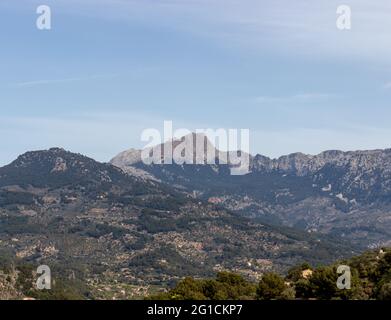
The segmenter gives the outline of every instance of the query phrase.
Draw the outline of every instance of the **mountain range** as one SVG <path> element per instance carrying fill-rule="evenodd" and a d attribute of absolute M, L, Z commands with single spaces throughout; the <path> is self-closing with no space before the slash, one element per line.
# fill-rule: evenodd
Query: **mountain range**
<path fill-rule="evenodd" d="M 46 264 L 53 268 L 53 274 L 62 278 L 80 280 L 88 287 L 93 297 L 133 297 L 139 295 L 140 291 L 168 285 L 187 275 L 198 277 L 209 276 L 221 270 L 235 271 L 257 280 L 267 270 L 285 271 L 290 267 L 304 261 L 317 265 L 348 257 L 369 247 L 390 245 L 391 236 L 390 185 L 391 150 L 359 151 L 354 152 L 326 151 L 314 157 L 298 153 L 272 160 L 260 155 L 250 156 L 250 174 L 236 176 L 230 174 L 231 163 L 219 164 L 218 158 L 224 153 L 217 150 L 217 164 L 144 164 L 141 160 L 141 151 L 132 149 L 121 153 L 108 163 L 100 163 L 87 157 L 57 148 L 47 150 L 27 152 L 8 165 L 0 168 L 0 255 L 35 265 Z"/>
<path fill-rule="evenodd" d="M 229 165 L 195 165 L 191 164 L 175 165 L 145 165 L 137 155 L 142 151 L 133 149 L 122 153 L 110 160 L 112 164 L 124 170 L 148 179 L 154 179 L 176 187 L 196 196 L 196 198 L 218 204 L 243 216 L 256 217 L 273 224 L 293 227 L 308 232 L 316 232 L 343 237 L 353 244 L 365 247 L 374 247 L 391 244 L 391 149 L 366 151 L 352 151 L 346 152 L 334 150 L 323 152 L 317 155 L 310 155 L 296 153 L 274 159 L 260 155 L 250 156 L 250 173 L 240 176 L 230 175 Z M 218 156 L 222 151 L 215 151 Z"/>

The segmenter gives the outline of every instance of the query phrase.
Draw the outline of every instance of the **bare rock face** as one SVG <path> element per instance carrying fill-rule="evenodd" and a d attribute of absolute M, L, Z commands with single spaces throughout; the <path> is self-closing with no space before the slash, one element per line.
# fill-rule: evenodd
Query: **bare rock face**
<path fill-rule="evenodd" d="M 240 151 L 232 151 L 226 152 L 218 150 L 204 134 L 196 134 L 192 133 L 179 139 L 175 139 L 153 147 L 142 150 L 130 149 L 122 152 L 113 158 L 110 163 L 129 172 L 129 168 L 146 161 L 144 161 L 143 156 L 149 156 L 154 158 L 154 164 L 158 163 L 159 164 L 185 164 L 210 165 L 221 164 L 236 165 L 234 159 L 238 160 L 234 157 L 242 156 L 243 159 L 247 154 Z M 169 155 L 169 159 L 166 158 L 166 154 Z"/>
<path fill-rule="evenodd" d="M 349 195 L 351 200 L 359 199 L 371 202 L 387 200 L 391 200 L 391 149 L 384 150 L 362 151 L 353 151 L 345 152 L 333 150 L 323 152 L 317 155 L 306 155 L 299 153 L 283 156 L 277 159 L 272 159 L 259 155 L 255 156 L 252 163 L 252 172 L 279 172 L 282 174 L 290 174 L 303 177 L 310 177 L 315 185 L 321 185 L 323 191 L 334 191 L 336 194 Z"/>
<path fill-rule="evenodd" d="M 66 162 L 63 158 L 59 157 L 58 157 L 55 162 L 55 165 L 51 172 L 63 172 L 67 170 L 67 166 Z"/>
<path fill-rule="evenodd" d="M 115 157 L 110 161 L 111 164 L 116 166 L 119 167 L 124 167 L 131 166 L 141 161 L 141 150 L 133 149 L 133 148 L 122 152 Z"/>
<path fill-rule="evenodd" d="M 326 166 L 342 167 L 346 167 L 353 171 L 358 172 L 368 171 L 378 169 L 387 172 L 391 170 L 391 149 L 387 149 L 385 150 L 361 151 L 352 151 L 346 152 L 334 150 L 325 151 L 317 155 L 307 155 L 300 153 L 296 153 L 281 157 L 277 159 L 271 159 L 260 155 L 256 155 L 253 162 L 253 168 L 257 170 L 264 170 L 269 171 L 276 170 L 294 173 L 298 175 L 304 175 L 314 173 Z"/>
<path fill-rule="evenodd" d="M 165 153 L 169 154 L 172 158 L 173 162 L 177 162 L 182 157 L 184 163 L 206 163 L 208 156 L 218 156 L 219 153 L 207 138 L 203 135 L 199 135 L 191 134 L 192 135 L 185 136 L 180 139 L 175 139 L 153 147 L 142 150 L 130 149 L 122 152 L 112 159 L 110 163 L 116 166 L 123 168 L 139 163 L 143 161 L 142 155 L 153 156 L 155 160 L 159 160 L 163 164 L 167 162 L 165 158 Z"/>

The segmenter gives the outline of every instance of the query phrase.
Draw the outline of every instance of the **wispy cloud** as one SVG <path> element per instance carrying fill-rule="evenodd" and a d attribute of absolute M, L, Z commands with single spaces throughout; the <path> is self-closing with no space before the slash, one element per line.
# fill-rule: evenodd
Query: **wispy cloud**
<path fill-rule="evenodd" d="M 370 1 L 366 0 L 320 0 L 316 1 L 300 0 L 293 1 L 281 0 L 185 0 L 143 0 L 86 0 L 81 2 L 76 0 L 56 0 L 56 5 L 62 13 L 93 16 L 106 20 L 122 21 L 124 23 L 143 22 L 149 26 L 166 27 L 211 38 L 227 46 L 237 46 L 243 48 L 254 47 L 262 51 L 279 49 L 289 55 L 300 54 L 308 56 L 312 59 L 321 58 L 349 57 L 361 63 L 363 58 L 382 63 L 390 64 L 391 47 L 389 41 L 391 1 L 385 0 Z M 336 28 L 337 8 L 340 4 L 350 5 L 352 9 L 352 29 L 348 31 L 341 31 Z M 15 1 L 16 5 L 22 5 Z"/>
<path fill-rule="evenodd" d="M 115 74 L 112 74 L 108 75 L 94 75 L 82 77 L 66 78 L 59 79 L 55 79 L 35 80 L 22 82 L 18 82 L 10 84 L 11 87 L 16 87 L 20 88 L 27 87 L 31 87 L 45 85 L 68 83 L 93 80 L 100 79 L 112 78 L 118 76 Z"/>
<path fill-rule="evenodd" d="M 126 21 L 143 20 L 149 24 L 158 24 L 213 38 L 225 44 L 256 47 L 264 51 L 270 48 L 278 48 L 290 54 L 302 54 L 309 55 L 313 58 L 321 57 L 343 57 L 376 59 L 376 62 L 389 62 L 389 57 L 391 50 L 389 43 L 389 31 L 391 27 L 391 21 L 389 15 L 391 4 L 390 0 L 378 0 L 374 3 L 366 0 L 347 0 L 341 3 L 341 0 L 320 0 L 316 1 L 300 0 L 293 1 L 281 0 L 200 0 L 196 1 L 190 0 L 185 1 L 171 0 L 145 1 L 123 0 L 99 0 L 107 5 L 95 6 L 96 0 L 87 0 L 85 5 L 98 7 L 88 11 L 106 19 L 110 17 Z M 352 29 L 348 31 L 341 31 L 336 28 L 337 8 L 342 4 L 350 5 L 352 9 Z M 69 3 L 69 0 L 60 0 L 61 3 Z M 76 6 L 80 7 L 79 1 Z M 71 1 L 75 5 L 76 1 Z"/>

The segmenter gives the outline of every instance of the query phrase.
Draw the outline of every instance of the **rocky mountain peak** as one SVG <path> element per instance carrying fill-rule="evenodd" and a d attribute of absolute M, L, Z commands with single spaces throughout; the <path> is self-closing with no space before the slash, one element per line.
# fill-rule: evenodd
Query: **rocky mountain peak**
<path fill-rule="evenodd" d="M 100 163 L 88 157 L 59 148 L 52 148 L 48 150 L 33 151 L 28 152 L 20 156 L 14 161 L 8 165 L 0 168 L 0 186 L 5 186 L 11 184 L 44 186 L 61 185 L 65 185 L 71 183 L 85 183 L 94 181 L 99 183 L 104 182 L 109 182 L 114 179 L 121 180 L 128 179 L 122 170 L 109 164 Z"/>
<path fill-rule="evenodd" d="M 165 151 L 170 155 L 172 155 L 173 163 L 202 164 L 213 163 L 227 163 L 233 155 L 232 151 L 230 152 L 226 152 L 218 150 L 205 134 L 199 133 L 192 133 L 178 139 L 174 138 L 173 140 L 142 150 L 131 149 L 121 152 L 110 161 L 111 164 L 123 168 L 129 167 L 142 162 L 142 153 L 145 154 L 154 155 L 154 159 L 158 159 L 160 163 L 164 164 L 167 160 L 165 158 Z"/>

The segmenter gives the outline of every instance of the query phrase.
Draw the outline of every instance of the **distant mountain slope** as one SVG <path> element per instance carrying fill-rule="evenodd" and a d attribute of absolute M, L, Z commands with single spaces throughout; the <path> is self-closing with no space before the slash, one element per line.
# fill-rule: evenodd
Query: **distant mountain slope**
<path fill-rule="evenodd" d="M 136 179 L 130 176 L 124 175 L 122 170 L 109 164 L 99 163 L 83 155 L 71 153 L 59 148 L 51 148 L 53 149 L 42 151 L 28 152 L 20 156 L 9 165 L 0 168 L 0 186 L 13 185 L 30 185 L 36 187 L 61 187 L 69 185 L 74 185 L 103 184 L 107 183 L 124 184 L 135 183 Z"/>
<path fill-rule="evenodd" d="M 345 237 L 354 243 L 370 247 L 391 244 L 391 149 L 382 150 L 345 152 L 339 151 L 326 151 L 314 156 L 297 153 L 275 159 L 271 159 L 260 155 L 250 156 L 250 173 L 242 176 L 230 176 L 229 165 L 193 165 L 189 164 L 179 165 L 147 165 L 134 156 L 138 151 L 134 150 L 130 152 L 132 161 L 128 161 L 125 153 L 113 159 L 112 163 L 128 171 L 134 168 L 170 185 L 174 185 L 203 200 L 208 200 L 245 215 L 259 217 L 266 221 L 298 228 L 309 231 L 316 231 Z"/>
<path fill-rule="evenodd" d="M 8 250 L 16 257 L 35 265 L 45 263 L 57 269 L 59 274 L 68 277 L 78 277 L 96 287 L 101 283 L 115 279 L 135 284 L 166 283 L 187 275 L 200 276 L 211 275 L 217 270 L 227 269 L 240 271 L 254 277 L 269 269 L 283 270 L 305 260 L 316 264 L 330 261 L 353 254 L 355 248 L 338 239 L 316 234 L 309 235 L 289 228 L 277 227 L 251 219 L 244 218 L 224 208 L 192 197 L 165 184 L 132 176 L 109 164 L 103 164 L 86 157 L 56 148 L 44 151 L 28 152 L 9 165 L 0 169 L 0 250 Z"/>

